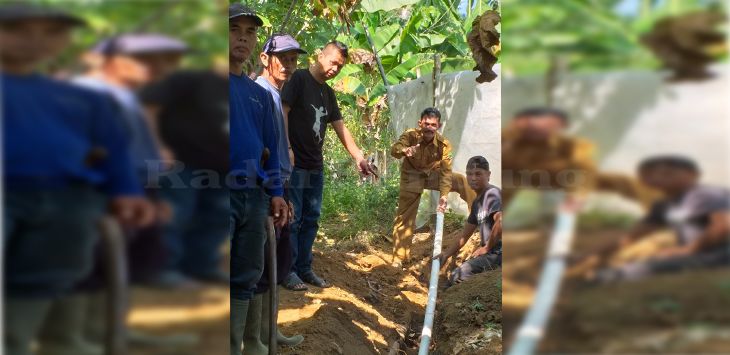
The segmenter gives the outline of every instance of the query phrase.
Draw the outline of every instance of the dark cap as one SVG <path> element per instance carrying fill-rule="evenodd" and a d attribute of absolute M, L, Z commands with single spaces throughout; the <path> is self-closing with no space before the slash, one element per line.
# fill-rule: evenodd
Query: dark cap
<path fill-rule="evenodd" d="M 521 110 L 516 113 L 513 117 L 514 119 L 519 118 L 534 118 L 553 117 L 557 118 L 562 121 L 564 125 L 569 125 L 569 116 L 566 111 L 557 108 L 549 107 L 530 107 Z"/>
<path fill-rule="evenodd" d="M 301 48 L 300 44 L 289 34 L 273 34 L 265 43 L 263 47 L 263 53 L 281 53 L 289 51 L 295 51 L 301 54 L 307 54 L 307 52 Z"/>
<path fill-rule="evenodd" d="M 253 18 L 257 26 L 263 26 L 263 20 L 251 9 L 240 3 L 235 3 L 230 5 L 229 6 L 229 20 L 232 19 L 243 16 Z"/>
<path fill-rule="evenodd" d="M 469 159 L 467 163 L 467 169 L 471 168 L 474 169 L 482 169 L 488 171 L 489 171 L 489 164 L 486 158 L 482 156 L 474 156 Z"/>
<path fill-rule="evenodd" d="M 699 173 L 700 169 L 697 164 L 693 159 L 684 156 L 676 155 L 659 155 L 657 156 L 653 156 L 645 159 L 640 162 L 637 170 L 641 172 L 660 167 L 667 167 L 676 169 L 689 171 L 693 173 Z"/>
<path fill-rule="evenodd" d="M 99 42 L 92 50 L 92 52 L 106 55 L 121 54 L 129 54 L 168 53 L 185 53 L 189 51 L 189 47 L 183 42 L 177 39 L 160 34 L 146 33 L 140 33 L 138 34 L 124 34 L 105 39 Z"/>
<path fill-rule="evenodd" d="M 81 18 L 59 9 L 46 6 L 33 5 L 25 3 L 16 2 L 12 2 L 0 5 L 0 22 L 6 22 L 36 19 L 47 19 L 62 22 L 72 26 L 85 26 L 86 22 Z"/>

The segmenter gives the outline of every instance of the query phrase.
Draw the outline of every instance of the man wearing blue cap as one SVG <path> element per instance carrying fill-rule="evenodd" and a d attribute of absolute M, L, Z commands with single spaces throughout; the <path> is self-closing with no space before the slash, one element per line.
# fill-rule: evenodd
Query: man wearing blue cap
<path fill-rule="evenodd" d="M 229 6 L 229 95 L 230 118 L 231 198 L 231 271 L 230 346 L 232 355 L 242 354 L 243 335 L 250 324 L 247 320 L 251 300 L 254 296 L 254 291 L 263 271 L 264 261 L 265 227 L 268 216 L 272 215 L 277 226 L 281 227 L 288 222 L 288 207 L 283 198 L 283 188 L 281 184 L 279 154 L 271 95 L 243 73 L 243 64 L 252 54 L 256 44 L 256 34 L 263 21 L 251 10 L 238 3 Z"/>
<path fill-rule="evenodd" d="M 273 99 L 275 126 L 277 132 L 281 177 L 285 190 L 284 199 L 290 204 L 287 194 L 292 168 L 289 156 L 289 149 L 287 125 L 283 115 L 280 93 L 285 82 L 289 79 L 296 69 L 299 55 L 307 53 L 291 35 L 285 34 L 274 34 L 265 43 L 259 57 L 264 68 L 262 74 L 255 80 L 258 84 L 269 92 Z M 260 315 L 254 319 L 251 327 L 247 327 L 244 337 L 244 344 L 248 353 L 255 349 L 260 353 L 266 353 L 268 348 L 269 332 L 269 301 L 268 292 L 277 292 L 277 287 L 289 273 L 292 263 L 290 236 L 290 227 L 287 223 L 285 226 L 276 230 L 277 234 L 277 279 L 273 283 L 268 278 L 267 267 L 265 267 L 262 277 L 257 286 L 256 294 L 249 307 L 249 317 L 255 312 Z M 282 345 L 295 346 L 305 339 L 300 335 L 286 337 L 277 330 L 277 343 Z"/>
<path fill-rule="evenodd" d="M 95 351 L 83 346 L 76 336 L 84 327 L 77 317 L 70 316 L 63 329 L 46 327 L 55 313 L 68 313 L 76 302 L 70 292 L 76 283 L 87 275 L 93 264 L 93 249 L 98 237 L 96 224 L 107 208 L 126 226 L 145 226 L 152 222 L 154 215 L 149 202 L 142 197 L 142 189 L 134 174 L 124 130 L 110 100 L 94 92 L 48 78 L 36 71 L 42 64 L 57 57 L 69 44 L 71 28 L 84 23 L 80 19 L 55 9 L 16 3 L 0 4 L 0 84 L 2 88 L 3 143 L 4 159 L 4 291 L 4 353 L 10 355 L 26 355 L 31 353 L 31 344 L 42 330 L 48 336 L 39 343 L 39 354 L 65 354 L 86 355 Z"/>

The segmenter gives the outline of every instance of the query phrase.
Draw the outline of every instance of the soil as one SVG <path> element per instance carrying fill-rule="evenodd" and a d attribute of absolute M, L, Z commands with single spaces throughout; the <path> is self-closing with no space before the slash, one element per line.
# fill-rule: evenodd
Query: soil
<path fill-rule="evenodd" d="M 428 292 L 427 285 L 433 241 L 430 233 L 415 234 L 412 252 L 413 260 L 403 268 L 392 267 L 390 260 L 390 244 L 385 240 L 366 243 L 354 242 L 328 246 L 317 244 L 315 248 L 313 269 L 333 286 L 325 290 L 310 286 L 309 291 L 297 292 L 280 288 L 279 329 L 286 335 L 303 334 L 306 341 L 294 348 L 281 347 L 279 353 L 284 354 L 416 354 Z M 129 324 L 134 329 L 157 335 L 174 335 L 198 338 L 181 346 L 131 347 L 131 355 L 174 354 L 227 354 L 229 329 L 229 293 L 226 287 L 207 287 L 199 290 L 177 291 L 134 290 L 132 301 L 134 305 Z M 457 354 L 446 350 L 456 341 L 453 334 L 458 324 L 473 333 L 468 341 L 471 346 L 485 346 L 496 354 L 501 347 L 501 326 L 500 303 L 497 272 L 461 284 L 445 291 L 440 290 L 433 351 L 443 354 Z M 472 238 L 472 242 L 463 248 L 458 261 L 469 255 L 476 246 L 476 238 Z M 458 236 L 457 230 L 444 235 L 444 247 L 452 244 Z M 485 333 L 488 329 L 491 341 L 487 342 L 479 332 Z M 465 322 L 463 313 L 467 311 L 473 316 Z M 476 354 L 468 348 L 458 354 Z M 441 285 L 445 284 L 445 276 L 442 269 Z M 470 307 L 475 301 L 479 303 L 473 311 Z M 452 260 L 449 269 L 456 263 Z"/>
<path fill-rule="evenodd" d="M 541 352 L 560 353 L 727 353 L 730 348 L 730 267 L 661 275 L 634 282 L 625 282 L 603 285 L 591 285 L 570 277 L 565 280 L 541 347 Z M 532 299 L 541 268 L 547 243 L 547 233 L 535 231 L 522 232 L 506 231 L 504 235 L 503 296 L 504 333 L 506 344 L 510 343 Z M 593 232 L 585 231 L 578 234 L 573 247 L 576 252 L 586 251 L 622 236 L 620 230 L 605 230 Z M 641 258 L 651 254 L 659 245 L 666 244 L 666 236 L 660 235 L 627 253 L 633 258 Z"/>
<path fill-rule="evenodd" d="M 502 324 L 502 314 L 501 305 L 502 295 L 501 288 L 502 278 L 501 269 L 478 274 L 466 282 L 454 285 L 439 295 L 440 300 L 438 305 L 435 332 L 434 336 L 436 345 L 435 354 L 502 354 L 501 332 Z"/>
<path fill-rule="evenodd" d="M 433 239 L 428 233 L 415 235 L 412 251 L 412 260 L 405 269 L 390 266 L 390 246 L 385 242 L 377 242 L 367 248 L 362 245 L 353 248 L 357 251 L 345 252 L 337 251 L 343 247 L 315 251 L 313 269 L 335 286 L 325 289 L 312 288 L 304 293 L 285 290 L 281 291 L 279 322 L 281 330 L 286 334 L 305 334 L 305 342 L 295 348 L 285 349 L 282 354 L 416 354 L 428 291 L 427 287 Z M 450 245 L 458 236 L 457 231 L 444 235 L 444 246 Z M 499 298 L 489 297 L 483 301 L 491 309 L 499 306 Z M 452 317 L 463 317 L 449 312 L 444 318 L 450 322 L 463 321 Z M 440 333 L 434 335 L 434 344 L 441 342 Z M 464 247 L 463 255 L 472 251 L 474 246 Z M 438 299 L 449 298 L 447 290 Z M 459 285 L 466 289 L 470 283 Z M 436 314 L 442 313 L 440 305 Z M 458 289 L 450 292 L 458 295 Z M 489 302 L 498 302 L 495 306 Z"/>

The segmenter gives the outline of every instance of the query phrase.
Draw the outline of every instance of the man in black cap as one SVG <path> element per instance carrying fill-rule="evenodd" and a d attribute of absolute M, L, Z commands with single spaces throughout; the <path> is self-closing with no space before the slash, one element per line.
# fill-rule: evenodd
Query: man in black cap
<path fill-rule="evenodd" d="M 230 196 L 232 232 L 231 249 L 231 292 L 230 339 L 231 355 L 241 354 L 245 329 L 250 327 L 256 312 L 249 317 L 249 306 L 257 284 L 263 272 L 266 221 L 269 215 L 273 216 L 275 225 L 281 227 L 288 222 L 288 207 L 283 198 L 283 187 L 281 183 L 278 146 L 271 95 L 243 73 L 243 64 L 253 53 L 256 43 L 256 32 L 263 22 L 254 12 L 240 4 L 229 5 L 229 84 L 231 183 Z"/>
<path fill-rule="evenodd" d="M 255 80 L 258 84 L 269 92 L 273 98 L 275 125 L 277 132 L 281 176 L 285 189 L 284 199 L 289 203 L 287 192 L 292 169 L 289 156 L 287 124 L 283 115 L 280 93 L 285 82 L 289 79 L 296 69 L 299 55 L 307 53 L 291 35 L 285 34 L 274 34 L 265 43 L 259 57 L 264 68 L 263 73 Z M 260 312 L 260 319 L 255 319 L 251 327 L 247 327 L 244 337 L 244 344 L 248 353 L 257 348 L 260 353 L 265 353 L 268 348 L 269 322 L 269 299 L 268 292 L 277 292 L 276 285 L 281 284 L 291 268 L 292 262 L 290 235 L 290 227 L 288 223 L 283 228 L 277 228 L 277 279 L 273 287 L 269 279 L 266 266 L 256 289 L 256 295 L 249 306 L 249 312 Z M 295 347 L 305 339 L 300 335 L 287 337 L 277 331 L 277 344 Z M 256 327 L 256 323 L 260 323 L 260 327 Z M 266 256 L 268 261 L 268 252 Z"/>
<path fill-rule="evenodd" d="M 31 344 L 41 331 L 47 335 L 39 344 L 40 354 L 93 354 L 96 349 L 84 347 L 76 338 L 83 325 L 77 317 L 68 317 L 64 328 L 47 328 L 49 321 L 58 313 L 73 313 L 69 305 L 76 303 L 69 293 L 75 284 L 87 275 L 93 264 L 93 249 L 99 236 L 95 225 L 108 208 L 124 225 L 140 227 L 150 224 L 155 216 L 151 206 L 142 196 L 142 189 L 134 173 L 124 129 L 109 99 L 94 92 L 48 78 L 37 72 L 41 64 L 57 57 L 69 44 L 71 29 L 83 23 L 81 19 L 55 9 L 13 3 L 0 5 L 0 76 L 2 89 L 4 172 L 4 292 L 4 353 L 10 355 L 25 355 L 31 352 Z"/>
<path fill-rule="evenodd" d="M 488 161 L 483 156 L 473 156 L 467 163 L 466 175 L 469 186 L 479 195 L 473 201 L 469 216 L 457 242 L 434 258 L 439 258 L 442 266 L 451 257 L 456 255 L 478 228 L 481 239 L 480 247 L 473 252 L 470 258 L 452 271 L 448 281 L 450 285 L 464 281 L 479 273 L 501 267 L 502 259 L 502 207 L 501 192 L 499 188 L 489 183 L 491 173 Z"/>

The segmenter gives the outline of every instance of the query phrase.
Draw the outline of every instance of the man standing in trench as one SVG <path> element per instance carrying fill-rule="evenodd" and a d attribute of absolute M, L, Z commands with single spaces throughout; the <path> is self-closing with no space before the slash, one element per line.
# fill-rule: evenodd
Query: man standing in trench
<path fill-rule="evenodd" d="M 410 129 L 403 133 L 398 140 L 391 148 L 391 155 L 398 159 L 402 158 L 400 188 L 398 207 L 393 230 L 393 254 L 394 263 L 401 264 L 410 258 L 410 249 L 418 207 L 421 195 L 424 189 L 435 190 L 439 191 L 440 195 L 438 210 L 442 212 L 446 209 L 447 196 L 450 191 L 457 192 L 470 207 L 477 194 L 468 185 L 464 175 L 452 172 L 452 147 L 450 143 L 444 136 L 437 132 L 441 125 L 441 113 L 435 108 L 426 108 L 422 113 L 416 129 Z"/>

